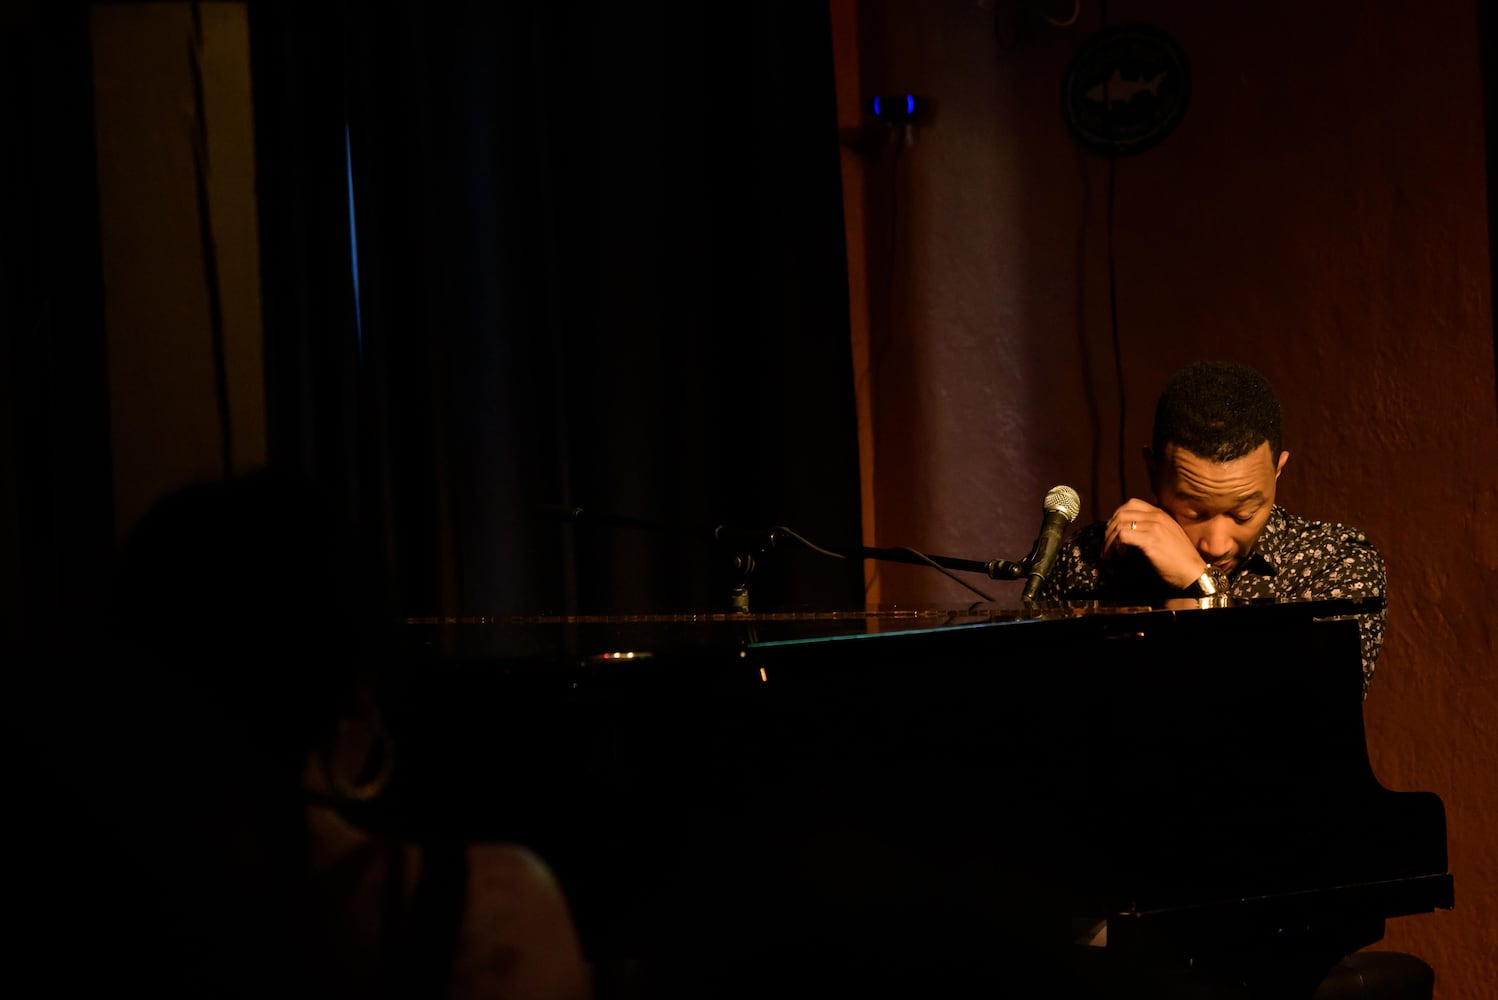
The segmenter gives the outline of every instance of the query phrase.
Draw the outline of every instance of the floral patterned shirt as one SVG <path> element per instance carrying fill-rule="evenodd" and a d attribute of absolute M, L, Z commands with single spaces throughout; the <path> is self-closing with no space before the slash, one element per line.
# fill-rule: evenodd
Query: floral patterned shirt
<path fill-rule="evenodd" d="M 1228 580 L 1227 596 L 1234 598 L 1270 598 L 1282 600 L 1352 597 L 1386 597 L 1383 558 L 1360 530 L 1341 524 L 1310 520 L 1289 514 L 1276 504 L 1250 555 L 1242 561 Z M 1134 603 L 1156 605 L 1181 593 L 1162 582 L 1144 559 L 1101 561 L 1099 557 L 1106 522 L 1096 522 L 1078 530 L 1068 539 L 1039 595 L 1049 601 L 1095 600 L 1104 603 Z M 1358 615 L 1362 658 L 1363 692 L 1366 697 L 1384 637 L 1387 611 L 1381 602 L 1377 611 Z"/>

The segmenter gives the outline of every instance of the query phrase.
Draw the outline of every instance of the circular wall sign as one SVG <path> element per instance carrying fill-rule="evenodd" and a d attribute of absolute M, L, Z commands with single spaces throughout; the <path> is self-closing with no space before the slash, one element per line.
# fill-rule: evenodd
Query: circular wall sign
<path fill-rule="evenodd" d="M 1063 88 L 1063 112 L 1068 125 L 1078 140 L 1093 151 L 1114 157 L 1140 153 L 1164 139 L 1183 118 L 1190 95 L 1190 67 L 1183 50 L 1169 35 L 1154 27 L 1141 25 L 1124 25 L 1106 29 L 1086 42 L 1075 55 L 1067 71 Z"/>

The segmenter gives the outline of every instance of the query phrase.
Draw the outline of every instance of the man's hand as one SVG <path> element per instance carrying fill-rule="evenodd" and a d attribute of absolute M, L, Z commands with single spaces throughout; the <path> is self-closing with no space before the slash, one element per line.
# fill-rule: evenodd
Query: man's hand
<path fill-rule="evenodd" d="M 1149 562 L 1164 582 L 1183 591 L 1197 580 L 1206 568 L 1205 562 L 1178 522 L 1165 511 L 1142 500 L 1131 499 L 1115 511 L 1107 522 L 1101 554 L 1104 559 L 1113 559 L 1137 550 Z"/>

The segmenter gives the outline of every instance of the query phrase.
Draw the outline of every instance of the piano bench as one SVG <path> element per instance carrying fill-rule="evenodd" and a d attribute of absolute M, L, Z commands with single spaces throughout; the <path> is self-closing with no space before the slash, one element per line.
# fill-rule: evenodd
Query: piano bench
<path fill-rule="evenodd" d="M 1420 958 L 1406 953 L 1383 951 L 1360 951 L 1348 956 L 1336 965 L 1315 990 L 1311 1000 L 1432 1000 L 1435 975 L 1432 967 Z"/>

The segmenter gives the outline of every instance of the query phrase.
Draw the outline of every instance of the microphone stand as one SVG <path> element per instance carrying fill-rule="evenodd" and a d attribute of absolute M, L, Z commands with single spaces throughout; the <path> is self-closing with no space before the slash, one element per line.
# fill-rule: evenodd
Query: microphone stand
<path fill-rule="evenodd" d="M 754 529 L 741 529 L 722 524 L 701 531 L 642 518 L 586 510 L 581 507 L 556 504 L 539 504 L 538 512 L 572 524 L 586 523 L 614 527 L 663 531 L 690 537 L 707 536 L 715 547 L 725 552 L 723 562 L 730 576 L 730 609 L 736 613 L 749 613 L 749 583 L 759 555 L 773 548 L 784 538 L 793 538 L 811 548 L 816 549 L 785 528 L 773 527 Z"/>
<path fill-rule="evenodd" d="M 852 550 L 831 550 L 815 545 L 784 526 L 743 529 L 720 523 L 711 529 L 710 541 L 725 552 L 723 560 L 731 577 L 729 602 L 732 612 L 746 614 L 750 612 L 749 585 L 760 556 L 788 540 L 811 551 L 835 558 L 891 561 L 961 572 L 979 573 L 995 580 L 1017 580 L 1025 577 L 1038 554 L 1039 544 L 1023 559 L 1017 562 L 1001 559 L 983 561 L 923 553 L 907 548 L 860 547 Z M 691 534 L 695 532 L 645 519 L 591 511 L 575 506 L 539 505 L 539 511 L 569 523 L 589 522 L 616 527 L 662 530 Z M 992 599 L 970 587 L 987 601 Z"/>
<path fill-rule="evenodd" d="M 982 573 L 995 580 L 1014 580 L 1026 577 L 1033 554 L 1020 562 L 997 559 L 982 561 L 922 553 L 908 548 L 861 547 L 852 551 L 823 550 L 783 527 L 772 527 L 749 530 L 737 529 L 720 524 L 713 531 L 714 542 L 730 547 L 728 563 L 735 576 L 730 593 L 731 610 L 736 613 L 749 613 L 749 580 L 756 566 L 756 557 L 788 539 L 816 552 L 838 558 L 884 560 L 964 572 Z M 986 600 L 992 600 L 979 591 L 975 591 Z"/>
<path fill-rule="evenodd" d="M 748 530 L 732 528 L 725 524 L 719 524 L 712 530 L 712 540 L 719 546 L 728 549 L 726 564 L 732 576 L 730 587 L 730 610 L 737 614 L 747 614 L 749 610 L 749 580 L 756 566 L 756 556 L 775 547 L 782 537 L 782 530 L 774 527 Z"/>
<path fill-rule="evenodd" d="M 857 558 L 900 562 L 917 565 L 936 566 L 957 571 L 981 573 L 994 580 L 1010 580 L 1023 578 L 1027 573 L 1028 560 L 1013 562 L 1001 559 L 982 561 L 919 553 L 909 549 L 863 547 L 854 554 Z"/>

